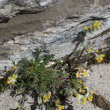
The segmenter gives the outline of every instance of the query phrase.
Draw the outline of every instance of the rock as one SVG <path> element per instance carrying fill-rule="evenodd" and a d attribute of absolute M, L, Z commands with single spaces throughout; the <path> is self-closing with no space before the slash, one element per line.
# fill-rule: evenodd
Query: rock
<path fill-rule="evenodd" d="M 76 42 L 73 43 L 72 41 L 77 38 L 78 33 L 82 31 L 83 27 L 86 26 L 90 25 L 96 18 L 100 20 L 102 23 L 102 29 L 93 31 L 90 33 L 88 32 L 84 38 L 84 42 L 82 42 L 82 44 L 81 48 L 85 46 L 89 46 L 89 45 L 96 49 L 98 48 L 104 50 L 109 50 L 110 42 L 110 8 L 109 6 L 102 9 L 97 10 L 97 14 L 96 12 L 86 13 L 83 15 L 77 17 L 72 16 L 72 17 L 57 23 L 57 24 L 47 28 L 45 30 L 41 31 L 38 30 L 33 32 L 28 32 L 28 30 L 21 32 L 20 30 L 19 34 L 15 34 L 14 38 L 12 35 L 6 42 L 2 42 L 0 46 L 0 62 L 1 68 L 0 66 L 1 71 L 1 73 L 4 68 L 4 66 L 8 66 L 6 67 L 9 68 L 13 65 L 11 61 L 15 61 L 16 64 L 21 58 L 25 57 L 29 58 L 29 59 L 33 57 L 32 54 L 33 50 L 34 52 L 36 48 L 40 48 L 47 52 L 54 54 L 55 54 L 55 58 L 60 58 L 72 52 L 72 51 L 75 47 Z M 102 89 L 103 84 L 104 84 L 103 81 L 105 81 L 105 85 L 107 85 L 108 88 L 109 86 L 107 84 L 109 77 L 104 78 L 106 77 L 108 73 L 106 71 L 106 75 L 104 75 L 105 71 L 104 71 L 101 77 L 94 75 L 90 79 L 91 82 L 89 82 L 89 79 L 87 84 L 93 85 L 92 87 L 96 86 L 97 88 L 93 91 L 101 91 L 106 98 L 109 99 L 108 93 L 109 89 L 105 87 Z M 10 107 L 4 106 L 4 104 L 5 100 L 6 100 L 6 102 L 9 95 L 9 93 L 6 98 L 6 99 L 4 97 L 3 104 L 1 101 L 0 105 L 1 109 L 4 110 L 8 109 Z M 95 109 L 92 105 L 86 105 L 88 106 L 84 108 L 85 110 L 91 108 L 91 110 L 101 110 L 98 108 Z M 78 106 L 75 104 L 77 110 L 82 110 L 83 108 L 82 106 Z M 24 1 L 22 6 L 20 7 L 28 7 Z M 3 34 L 7 31 L 2 30 L 4 28 L 1 28 L 1 31 Z M 18 30 L 14 24 L 13 26 L 15 30 L 14 31 Z M 93 83 L 96 81 L 97 82 L 97 80 L 99 81 L 97 87 L 96 85 L 97 83 Z M 4 4 L 8 3 L 7 1 L 3 3 L 5 8 L 6 5 Z M 18 1 L 17 3 L 17 7 L 16 11 L 20 6 L 20 4 L 18 7 Z M 24 25 L 21 26 L 28 26 L 29 23 L 27 23 L 27 25 L 22 24 Z M 100 89 L 100 82 L 103 83 L 101 87 Z M 5 95 L 5 93 L 1 95 L 3 95 L 2 97 L 6 96 Z M 99 70 L 95 69 L 94 73 L 95 72 L 97 71 Z M 13 5 L 15 5 L 15 3 L 13 0 Z M 10 12 L 8 12 L 9 10 L 8 11 L 7 9 L 7 13 L 12 13 Z M 10 31 L 10 28 L 6 29 Z M 13 102 L 14 105 L 14 102 L 15 101 L 11 101 L 11 103 Z M 103 70 L 105 70 L 101 67 L 102 68 L 101 72 Z M 98 78 L 96 79 L 95 78 L 96 76 Z M 45 3 L 41 5 L 43 6 Z M 11 9 L 11 5 L 7 5 L 10 6 Z M 101 79 L 102 76 L 103 77 L 102 80 Z M 91 2 L 93 1 L 91 0 L 90 0 Z M 34 21 L 33 25 L 35 23 Z M 91 80 L 93 80 L 93 82 L 92 82 Z M 20 3 L 23 1 L 19 2 Z M 98 68 L 97 66 L 95 67 Z"/>
<path fill-rule="evenodd" d="M 46 51 L 48 51 L 53 54 L 55 54 L 55 58 L 59 58 L 64 56 L 72 51 L 76 44 L 71 42 L 77 37 L 78 33 L 82 30 L 84 26 L 90 25 L 94 20 L 92 19 L 96 17 L 99 19 L 104 18 L 106 19 L 104 20 L 100 20 L 102 23 L 102 29 L 98 30 L 96 30 L 91 33 L 88 32 L 84 39 L 83 46 L 87 46 L 90 45 L 94 47 L 92 48 L 104 48 L 109 49 L 109 43 L 107 42 L 109 38 L 110 32 L 109 33 L 110 23 L 110 12 L 109 8 L 105 8 L 107 9 L 104 9 L 95 14 L 96 13 L 94 13 L 94 17 L 91 17 L 93 14 L 86 14 L 83 16 L 73 21 L 74 17 L 73 19 L 68 19 L 60 23 L 55 27 L 52 27 L 47 29 L 42 32 L 38 31 L 30 33 L 26 33 L 21 35 L 16 36 L 13 40 L 13 43 L 12 40 L 7 42 L 2 45 L 1 44 L 1 48 L 10 48 L 5 52 L 9 53 L 7 57 L 7 59 L 13 60 L 16 62 L 20 60 L 21 58 L 26 57 L 32 57 L 31 54 L 36 48 L 42 48 Z M 2 53 L 5 51 L 1 50 L 1 54 Z"/>
<path fill-rule="evenodd" d="M 51 4 L 52 4 L 57 0 L 9 0 L 11 1 L 5 0 L 0 0 L 0 22 L 8 22 L 10 17 L 11 19 L 12 17 L 17 15 L 17 14 L 32 13 L 36 13 L 43 10 L 49 6 L 51 6 Z"/>
<path fill-rule="evenodd" d="M 84 105 L 82 104 L 78 104 L 78 100 L 75 98 L 70 96 L 68 99 L 70 101 L 72 101 L 72 105 L 74 109 L 72 110 L 89 110 L 87 109 L 96 110 L 103 110 L 101 108 L 97 107 L 96 107 L 92 104 L 90 102 L 86 102 L 88 103 Z"/>
<path fill-rule="evenodd" d="M 73 19 L 74 21 L 76 20 L 81 16 L 86 13 L 87 14 L 94 13 L 92 14 L 96 13 L 110 3 L 109 0 L 106 0 L 106 2 L 102 0 L 67 0 L 46 0 L 42 1 L 40 0 L 41 5 L 44 4 L 46 4 L 48 2 L 47 6 L 44 8 L 43 8 L 44 6 L 39 7 L 35 1 L 36 0 L 30 0 L 33 2 L 29 2 L 29 0 L 11 0 L 10 1 L 6 0 L 2 0 L 0 10 L 0 43 L 8 40 L 12 38 L 13 38 L 19 34 L 29 32 L 36 31 L 36 30 L 40 31 L 44 30 L 49 27 L 54 26 L 56 26 L 59 22 L 64 21 L 67 17 L 68 19 L 75 18 Z M 40 7 L 40 9 L 45 9 L 45 11 L 41 11 L 38 14 L 37 11 Z M 53 1 L 51 5 L 49 1 Z M 31 4 L 35 4 L 33 5 L 31 7 Z M 28 5 L 25 4 L 27 3 Z"/>

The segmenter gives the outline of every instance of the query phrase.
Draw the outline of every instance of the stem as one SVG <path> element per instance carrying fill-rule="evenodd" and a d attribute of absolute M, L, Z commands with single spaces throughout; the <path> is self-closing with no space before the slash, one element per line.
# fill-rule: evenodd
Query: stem
<path fill-rule="evenodd" d="M 77 59 L 76 63 L 77 61 L 77 63 L 74 64 L 74 67 L 77 65 L 85 49 L 85 47 L 84 47 L 81 52 L 78 58 Z"/>
<path fill-rule="evenodd" d="M 76 46 L 72 52 L 68 55 L 67 56 L 65 59 L 65 60 L 62 65 L 63 66 L 68 62 L 70 57 L 71 57 L 78 47 L 80 43 L 79 41 L 76 45 Z"/>
<path fill-rule="evenodd" d="M 26 97 L 25 90 L 24 91 L 22 94 L 22 98 L 20 104 L 21 104 L 21 108 L 18 110 L 23 110 L 24 105 Z"/>

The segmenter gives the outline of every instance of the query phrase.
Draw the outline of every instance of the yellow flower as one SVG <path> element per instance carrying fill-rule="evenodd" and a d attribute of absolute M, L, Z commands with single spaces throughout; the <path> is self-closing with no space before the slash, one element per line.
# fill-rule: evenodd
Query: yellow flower
<path fill-rule="evenodd" d="M 100 22 L 98 22 L 97 25 L 99 26 L 103 23 Z"/>
<path fill-rule="evenodd" d="M 101 29 L 101 26 L 97 26 L 97 29 Z"/>
<path fill-rule="evenodd" d="M 80 94 L 78 94 L 77 93 L 76 98 L 80 97 Z"/>
<path fill-rule="evenodd" d="M 49 92 L 48 94 L 43 96 L 43 102 L 45 103 L 49 101 L 51 96 L 51 94 Z"/>
<path fill-rule="evenodd" d="M 19 104 L 17 108 L 20 109 L 22 106 Z"/>
<path fill-rule="evenodd" d="M 87 101 L 91 101 L 89 102 L 93 101 L 93 96 L 89 96 L 87 99 L 89 100 Z"/>
<path fill-rule="evenodd" d="M 95 21 L 93 25 L 95 26 L 93 27 L 101 26 L 102 23 L 98 21 Z"/>
<path fill-rule="evenodd" d="M 88 47 L 88 50 L 87 48 L 88 53 L 91 53 L 92 51 L 92 47 Z"/>
<path fill-rule="evenodd" d="M 9 76 L 7 82 L 7 84 L 11 84 L 14 85 L 16 81 L 17 75 L 12 74 L 14 75 Z"/>
<path fill-rule="evenodd" d="M 90 94 L 93 95 L 94 93 L 94 91 L 90 91 Z"/>
<path fill-rule="evenodd" d="M 102 60 L 103 62 L 103 58 L 106 56 L 103 54 L 99 54 L 101 55 L 98 55 L 94 58 L 100 63 Z"/>
<path fill-rule="evenodd" d="M 57 110 L 63 110 L 65 107 L 61 105 L 57 105 Z"/>
<path fill-rule="evenodd" d="M 43 103 L 46 103 L 48 101 L 45 99 L 43 99 Z"/>
<path fill-rule="evenodd" d="M 77 98 L 78 100 L 79 105 L 80 103 L 85 104 L 86 104 L 86 102 L 88 99 L 88 97 L 83 95 L 78 94 Z"/>
<path fill-rule="evenodd" d="M 45 94 L 43 97 L 43 101 L 45 104 L 48 100 L 47 96 Z"/>
<path fill-rule="evenodd" d="M 81 93 L 86 90 L 80 88 L 79 91 Z"/>
<path fill-rule="evenodd" d="M 101 25 L 102 23 L 96 20 L 93 25 L 95 29 L 101 29 Z"/>
<path fill-rule="evenodd" d="M 49 98 L 50 100 L 51 95 L 49 92 L 47 95 L 48 100 Z"/>
<path fill-rule="evenodd" d="M 83 74 L 84 76 L 88 76 L 88 74 L 89 76 L 88 71 L 84 71 Z"/>
<path fill-rule="evenodd" d="M 87 103 L 84 101 L 81 103 L 84 105 Z"/>
<path fill-rule="evenodd" d="M 105 54 L 100 54 L 101 57 L 105 57 Z"/>
<path fill-rule="evenodd" d="M 79 73 L 76 73 L 76 77 L 78 78 L 81 77 L 81 73 L 77 72 Z"/>
<path fill-rule="evenodd" d="M 43 98 L 47 98 L 46 94 L 45 96 L 44 94 Z"/>
<path fill-rule="evenodd" d="M 96 60 L 100 63 L 103 59 L 104 58 L 96 57 Z"/>
<path fill-rule="evenodd" d="M 95 22 L 96 24 L 100 21 L 96 20 L 95 20 L 94 24 Z"/>
<path fill-rule="evenodd" d="M 59 110 L 63 110 L 60 108 L 56 109 Z"/>
<path fill-rule="evenodd" d="M 89 74 L 90 73 L 86 70 L 82 68 L 81 70 L 79 69 L 76 74 L 76 77 L 79 78 L 84 76 L 88 76 Z M 82 83 L 81 81 L 80 83 Z"/>
<path fill-rule="evenodd" d="M 91 102 L 94 100 L 90 98 L 89 99 L 88 97 L 88 101 Z"/>
<path fill-rule="evenodd" d="M 16 70 L 17 68 L 17 66 L 13 66 L 13 69 Z"/>
<path fill-rule="evenodd" d="M 93 99 L 93 95 L 92 95 L 89 97 Z"/>
<path fill-rule="evenodd" d="M 16 83 L 13 82 L 10 84 L 14 85 Z"/>
<path fill-rule="evenodd" d="M 7 84 L 11 84 L 11 80 L 10 82 L 8 79 Z"/>
<path fill-rule="evenodd" d="M 8 77 L 8 80 L 12 79 L 10 78 L 12 77 Z"/>
<path fill-rule="evenodd" d="M 89 87 L 85 86 L 82 88 L 86 89 Z"/>
<path fill-rule="evenodd" d="M 97 23 L 94 23 L 93 26 L 96 27 L 97 25 Z"/>
<path fill-rule="evenodd" d="M 79 93 L 86 93 L 86 89 L 82 88 L 84 89 L 79 89 Z"/>
<path fill-rule="evenodd" d="M 89 27 L 90 30 L 94 30 L 94 27 L 92 26 Z"/>
<path fill-rule="evenodd" d="M 87 97 L 83 97 L 83 101 L 86 102 L 87 101 Z"/>
<path fill-rule="evenodd" d="M 89 29 L 87 27 L 83 27 L 83 31 L 84 29 L 85 31 Z"/>
<path fill-rule="evenodd" d="M 82 90 L 82 93 L 85 93 L 86 91 L 87 90 Z"/>
<path fill-rule="evenodd" d="M 95 53 L 99 53 L 99 50 L 97 49 L 96 48 Z"/>
<path fill-rule="evenodd" d="M 79 89 L 79 93 L 83 92 L 81 91 L 83 90 Z"/>

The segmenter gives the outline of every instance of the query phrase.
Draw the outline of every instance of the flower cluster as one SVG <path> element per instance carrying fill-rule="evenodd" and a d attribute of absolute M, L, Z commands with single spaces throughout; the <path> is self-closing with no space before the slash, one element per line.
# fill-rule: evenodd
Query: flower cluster
<path fill-rule="evenodd" d="M 14 85 L 17 80 L 16 80 L 18 76 L 14 74 L 12 74 L 12 75 L 8 77 L 7 82 L 7 84 Z"/>
<path fill-rule="evenodd" d="M 83 30 L 86 31 L 91 31 L 103 28 L 101 27 L 102 23 L 97 20 L 93 22 L 93 24 L 88 27 L 84 26 L 86 27 L 83 27 Z"/>
<path fill-rule="evenodd" d="M 57 109 L 55 110 L 64 110 L 65 107 L 62 105 L 57 105 Z"/>
<path fill-rule="evenodd" d="M 51 93 L 49 91 L 49 93 L 43 96 L 43 103 L 45 103 L 49 101 L 51 97 Z"/>
<path fill-rule="evenodd" d="M 89 76 L 89 71 L 85 69 L 84 69 L 81 67 L 79 67 L 77 71 L 76 76 L 78 78 L 85 76 Z"/>
<path fill-rule="evenodd" d="M 93 24 L 93 26 L 92 24 L 93 29 L 101 29 L 101 27 L 102 23 L 96 20 Z"/>
<path fill-rule="evenodd" d="M 99 50 L 97 49 L 94 50 L 92 47 L 88 47 L 87 51 L 89 52 L 87 53 L 95 53 L 95 58 L 98 63 L 102 62 L 105 56 L 105 54 L 98 54 L 99 52 Z"/>
<path fill-rule="evenodd" d="M 77 94 L 76 97 L 78 99 L 78 103 L 81 104 L 86 104 L 88 100 L 89 101 L 92 102 L 93 100 L 93 96 L 94 92 L 92 91 L 88 92 L 88 89 L 86 95 Z"/>
<path fill-rule="evenodd" d="M 93 49 L 93 47 L 92 46 L 88 46 L 87 51 L 89 53 L 99 53 L 99 50 L 97 49 Z"/>
<path fill-rule="evenodd" d="M 90 32 L 94 30 L 101 29 L 102 27 L 101 28 L 102 23 L 103 22 L 101 22 L 97 20 L 93 22 L 92 25 L 91 25 L 88 27 L 84 26 L 86 27 L 83 27 L 83 30 L 87 32 L 88 30 Z M 103 58 L 106 56 L 103 54 L 99 54 L 98 55 L 99 51 L 98 49 L 94 50 L 93 49 L 92 47 L 88 47 L 87 52 L 90 53 L 95 53 L 96 58 L 95 56 L 95 58 L 97 61 L 99 63 L 103 61 Z M 80 77 L 82 75 L 79 73 L 77 73 L 77 77 Z"/>
<path fill-rule="evenodd" d="M 60 104 L 60 100 L 59 99 L 55 101 L 55 102 L 57 109 L 55 110 L 62 110 L 66 108 L 64 106 Z"/>
<path fill-rule="evenodd" d="M 83 94 L 85 94 L 87 91 L 87 87 L 85 85 L 84 87 L 79 89 L 78 92 L 78 93 Z"/>
<path fill-rule="evenodd" d="M 101 55 L 96 55 L 95 59 L 99 62 L 99 63 L 103 61 L 103 58 L 106 56 L 103 54 L 99 54 Z"/>

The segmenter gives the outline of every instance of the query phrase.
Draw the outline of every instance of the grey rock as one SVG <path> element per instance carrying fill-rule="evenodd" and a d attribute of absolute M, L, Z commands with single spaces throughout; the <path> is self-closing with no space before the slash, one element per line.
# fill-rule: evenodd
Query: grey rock
<path fill-rule="evenodd" d="M 42 15 L 44 14 L 48 16 L 46 17 L 47 19 L 48 17 L 49 16 L 56 18 L 59 18 L 59 16 L 61 20 L 62 17 L 67 17 L 71 18 L 71 16 L 80 15 L 85 14 L 83 13 L 95 12 L 97 9 L 102 8 L 107 5 L 109 5 L 110 1 L 108 0 L 105 1 L 101 0 L 68 0 L 68 1 L 66 0 L 0 0 L 0 24 L 1 22 L 5 22 L 5 23 L 9 21 L 9 19 L 13 17 L 13 16 L 17 16 L 19 14 L 30 13 L 30 14 L 39 12 L 47 8 L 47 7 L 51 7 L 53 3 L 54 5 L 54 3 L 56 4 L 50 9 L 46 11 L 48 12 L 44 12 Z M 57 3 L 55 3 L 55 2 L 57 1 Z M 50 15 L 54 15 L 52 16 Z M 48 14 L 49 13 L 51 14 Z"/>
<path fill-rule="evenodd" d="M 13 40 L 10 40 L 2 45 L 1 46 L 1 55 L 5 52 L 7 56 L 1 56 L 2 57 L 1 60 L 5 60 L 5 59 L 14 61 L 17 63 L 21 58 L 25 57 L 32 58 L 32 54 L 31 53 L 37 48 L 41 48 L 48 52 L 48 51 L 53 54 L 55 54 L 55 58 L 60 58 L 66 55 L 67 54 L 72 53 L 70 52 L 74 49 L 76 42 L 72 43 L 72 41 L 76 38 L 78 33 L 83 30 L 83 26 L 87 26 L 91 24 L 93 21 L 90 17 L 94 15 L 96 17 L 103 18 L 103 17 L 107 20 L 101 20 L 102 24 L 102 29 L 93 31 L 92 33 L 87 33 L 87 34 L 84 39 L 84 41 L 81 48 L 84 46 L 86 46 L 86 47 L 90 45 L 94 47 L 92 48 L 104 48 L 109 49 L 109 42 L 107 42 L 109 38 L 110 32 L 109 33 L 110 23 L 110 12 L 109 8 L 104 8 L 106 9 L 103 9 L 97 13 L 91 14 L 87 14 L 81 17 L 76 21 L 71 20 L 73 19 L 68 19 L 60 23 L 55 27 L 51 27 L 47 29 L 42 32 L 38 31 L 31 33 L 24 33 L 26 34 L 16 36 Z"/>
<path fill-rule="evenodd" d="M 53 1 L 53 2 L 49 2 L 48 0 L 40 1 L 41 4 L 39 5 L 43 5 L 47 3 L 48 2 L 47 6 L 44 7 L 46 8 L 43 8 L 44 6 L 39 7 L 34 1 L 35 0 L 29 2 L 29 0 L 25 1 L 27 0 L 19 1 L 21 0 L 11 0 L 9 1 L 1 0 L 4 1 L 4 6 L 2 2 L 1 1 L 2 6 L 0 10 L 0 44 L 4 41 L 8 40 L 14 37 L 19 34 L 39 30 L 41 31 L 51 26 L 55 26 L 56 25 L 60 22 L 66 19 L 66 18 L 71 19 L 73 18 L 73 21 L 77 21 L 80 17 L 81 16 L 88 13 L 88 14 L 92 13 L 96 13 L 103 8 L 108 5 L 110 5 L 110 4 L 109 0 L 106 0 L 106 4 L 103 0 L 98 1 L 100 0 L 57 0 L 57 2 L 54 0 Z M 38 13 L 37 12 L 38 9 L 47 9 L 44 11 L 42 11 Z M 55 4 L 53 5 L 51 5 L 51 3 Z M 23 14 L 25 13 L 30 13 L 28 14 Z M 26 3 L 29 4 L 29 5 L 26 5 Z M 31 3 L 32 4 L 34 5 L 31 6 Z M 46 7 L 50 6 L 49 7 L 49 8 Z"/>
<path fill-rule="evenodd" d="M 96 13 L 85 14 L 74 21 L 74 19 L 67 19 L 64 21 L 57 24 L 56 26 L 50 27 L 47 29 L 43 31 L 38 31 L 26 33 L 21 35 L 17 35 L 12 41 L 12 39 L 7 42 L 3 43 L 0 48 L 1 53 L 6 52 L 7 52 L 7 56 L 0 58 L 0 68 L 1 72 L 4 68 L 4 66 L 6 66 L 10 69 L 13 64 L 12 65 L 12 61 L 15 61 L 17 63 L 21 58 L 26 57 L 30 59 L 31 58 L 33 58 L 32 53 L 36 48 L 40 48 L 44 50 L 53 54 L 55 54 L 55 58 L 60 58 L 70 53 L 74 49 L 75 45 L 76 42 L 72 43 L 72 41 L 76 38 L 78 33 L 81 31 L 82 31 L 83 26 L 87 26 L 91 24 L 94 21 L 91 19 L 91 15 L 92 16 L 100 18 L 104 18 L 107 20 L 100 20 L 102 23 L 102 29 L 93 31 L 92 33 L 87 33 L 83 42 L 81 48 L 84 46 L 91 46 L 94 48 L 100 48 L 104 50 L 107 49 L 109 49 L 110 43 L 109 41 L 110 37 L 110 11 L 109 7 L 103 8 L 105 9 L 100 10 Z M 94 71 L 94 73 L 96 73 L 98 74 L 93 74 L 90 78 L 87 83 L 94 91 L 101 93 L 108 99 L 110 99 L 109 92 L 109 86 L 108 82 L 109 78 L 108 73 L 110 70 L 108 69 L 110 65 L 105 65 L 106 67 L 104 67 L 103 64 L 98 72 L 97 68 L 99 68 L 97 66 L 93 67 Z M 15 108 L 16 105 L 16 98 L 15 100 L 11 99 L 9 95 L 9 91 L 6 91 L 6 93 L 2 94 L 1 95 L 0 109 L 3 110 L 8 110 L 11 106 L 12 108 L 12 102 Z M 77 105 L 75 101 L 74 102 L 74 109 L 79 110 L 89 110 L 87 109 L 91 108 L 91 110 L 101 110 L 98 108 L 93 107 L 93 105 L 89 104 L 83 108 L 82 106 Z M 98 73 L 102 71 L 102 70 L 106 70 L 104 69 L 106 68 L 107 71 L 103 71 L 104 72 L 102 73 L 101 74 L 103 78 L 100 77 Z M 106 86 L 103 88 L 104 85 L 107 85 L 107 88 Z M 96 89 L 94 88 L 92 88 L 92 87 L 96 87 Z M 4 103 L 6 103 L 6 107 L 5 105 Z M 8 103 L 9 105 L 9 106 L 7 105 Z M 101 83 L 101 87 L 100 85 Z M 8 101 L 7 99 L 8 97 Z"/>
<path fill-rule="evenodd" d="M 0 0 L 0 22 L 8 22 L 8 20 L 14 16 L 18 15 L 16 14 L 32 13 L 36 13 L 43 10 L 49 6 L 50 6 L 57 0 Z"/>

